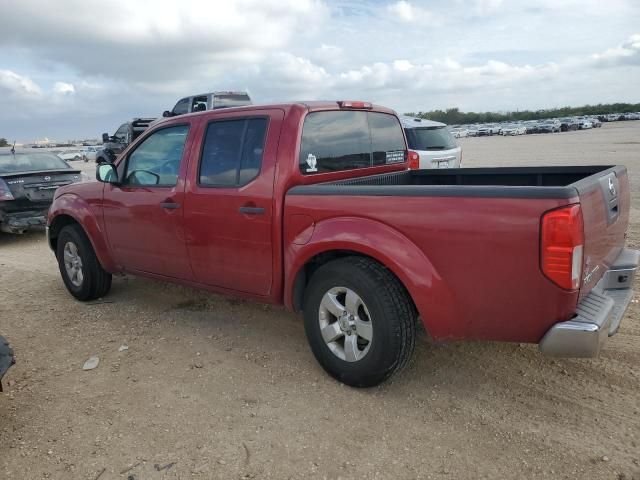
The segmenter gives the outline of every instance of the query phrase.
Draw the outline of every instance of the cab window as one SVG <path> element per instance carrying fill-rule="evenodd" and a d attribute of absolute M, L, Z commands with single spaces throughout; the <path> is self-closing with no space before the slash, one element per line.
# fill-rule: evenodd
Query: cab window
<path fill-rule="evenodd" d="M 163 128 L 153 133 L 148 137 L 130 154 L 128 158 L 124 184 L 131 186 L 156 186 L 171 187 L 176 185 L 181 161 L 189 128 L 185 125 Z"/>
<path fill-rule="evenodd" d="M 186 98 L 179 100 L 175 106 L 174 107 L 172 111 L 175 115 L 180 115 L 188 113 L 189 103 L 189 98 Z"/>
<path fill-rule="evenodd" d="M 199 184 L 204 186 L 235 187 L 245 185 L 258 176 L 261 167 L 268 121 L 263 117 L 258 118 L 247 118 L 213 122 L 209 124 L 205 135 L 201 158 L 199 177 Z"/>
<path fill-rule="evenodd" d="M 207 109 L 207 96 L 196 96 L 195 98 L 194 96 L 191 105 L 191 112 L 195 112 L 208 110 Z"/>
<path fill-rule="evenodd" d="M 127 143 L 127 140 L 129 128 L 128 124 L 122 124 L 117 130 L 114 135 L 115 139 L 120 143 Z"/>
<path fill-rule="evenodd" d="M 304 121 L 299 160 L 300 171 L 305 175 L 354 169 L 405 162 L 406 148 L 403 132 L 398 119 L 393 115 L 378 112 L 350 111 L 315 111 L 307 115 Z"/>

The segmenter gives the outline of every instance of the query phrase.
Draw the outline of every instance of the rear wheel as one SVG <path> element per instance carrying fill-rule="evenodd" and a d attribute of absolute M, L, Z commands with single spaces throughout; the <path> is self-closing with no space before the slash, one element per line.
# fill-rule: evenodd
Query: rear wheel
<path fill-rule="evenodd" d="M 305 329 L 312 351 L 320 364 L 331 376 L 348 385 L 356 387 L 370 387 L 381 383 L 403 368 L 411 357 L 415 343 L 415 329 L 416 311 L 408 295 L 395 276 L 377 262 L 364 257 L 347 257 L 324 264 L 314 274 L 305 293 L 304 309 Z"/>
<path fill-rule="evenodd" d="M 111 287 L 112 276 L 102 268 L 96 256 L 90 241 L 81 227 L 74 223 L 63 228 L 58 236 L 56 256 L 58 261 L 60 272 L 64 283 L 69 292 L 78 300 L 87 301 L 102 297 L 107 294 Z"/>

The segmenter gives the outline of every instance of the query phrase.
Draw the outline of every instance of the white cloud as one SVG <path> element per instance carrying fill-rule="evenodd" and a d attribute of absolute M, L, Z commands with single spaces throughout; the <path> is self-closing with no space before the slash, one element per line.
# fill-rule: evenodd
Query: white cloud
<path fill-rule="evenodd" d="M 323 43 L 317 48 L 313 50 L 312 58 L 316 61 L 325 64 L 334 64 L 339 63 L 342 58 L 345 54 L 344 50 L 340 47 Z"/>
<path fill-rule="evenodd" d="M 392 15 L 403 22 L 412 23 L 423 23 L 435 21 L 435 15 L 424 7 L 417 7 L 405 0 L 401 0 L 387 6 L 387 11 Z"/>
<path fill-rule="evenodd" d="M 322 24 L 328 13 L 328 9 L 321 0 L 247 0 L 203 2 L 199 0 L 156 0 L 152 4 L 122 0 L 111 1 L 107 5 L 99 0 L 62 0 L 54 2 L 43 2 L 39 0 L 22 0 L 3 12 L 3 24 L 0 45 L 25 47 L 36 51 L 50 62 L 61 63 L 85 74 L 94 75 L 107 74 L 111 77 L 141 82 L 162 81 L 196 71 L 202 76 L 218 74 L 230 65 L 256 63 L 269 53 L 286 46 L 294 35 L 312 30 Z M 108 25 L 100 25 L 101 17 L 108 18 Z"/>
<path fill-rule="evenodd" d="M 28 77 L 20 75 L 10 70 L 0 70 L 0 89 L 6 90 L 10 94 L 22 97 L 30 97 L 39 96 L 42 92 L 39 86 Z"/>
<path fill-rule="evenodd" d="M 71 95 L 75 94 L 76 90 L 73 84 L 64 82 L 56 82 L 53 87 L 53 93 L 59 95 Z"/>
<path fill-rule="evenodd" d="M 477 15 L 488 15 L 494 12 L 503 6 L 504 0 L 473 0 L 473 9 Z"/>
<path fill-rule="evenodd" d="M 608 49 L 602 53 L 595 54 L 591 56 L 592 62 L 596 66 L 636 65 L 640 66 L 640 34 L 635 34 L 629 37 L 628 41 L 619 46 Z"/>
<path fill-rule="evenodd" d="M 262 65 L 260 74 L 268 87 L 259 91 L 263 94 L 272 95 L 285 90 L 298 98 L 301 94 L 310 99 L 333 98 L 358 98 L 377 101 L 393 101 L 394 97 L 410 99 L 423 97 L 429 95 L 470 91 L 518 85 L 522 89 L 525 85 L 556 77 L 561 73 L 561 66 L 551 63 L 536 65 L 514 65 L 499 61 L 491 60 L 481 65 L 464 65 L 450 58 L 438 59 L 431 63 L 416 63 L 403 59 L 387 62 L 376 62 L 341 71 L 329 71 L 305 58 L 283 53 L 275 55 Z"/>

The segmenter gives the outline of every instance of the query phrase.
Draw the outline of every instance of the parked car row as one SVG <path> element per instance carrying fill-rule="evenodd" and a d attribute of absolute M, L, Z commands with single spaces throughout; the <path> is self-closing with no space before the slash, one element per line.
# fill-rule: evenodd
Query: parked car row
<path fill-rule="evenodd" d="M 617 121 L 636 120 L 640 120 L 640 112 L 633 112 L 629 113 L 616 113 L 605 115 L 599 115 L 598 118 L 602 121 Z"/>
<path fill-rule="evenodd" d="M 64 149 L 49 149 L 48 152 L 57 155 L 58 157 L 66 162 L 75 161 L 82 161 L 87 162 L 96 160 L 97 152 L 101 150 L 102 146 L 97 145 L 95 146 L 86 146 Z"/>
<path fill-rule="evenodd" d="M 451 125 L 450 130 L 454 138 L 459 138 L 481 136 L 504 135 L 502 136 L 542 133 L 553 133 L 577 130 L 584 130 L 601 127 L 603 122 L 631 120 L 640 120 L 640 112 L 636 113 L 616 114 L 589 116 L 579 116 L 522 121 L 495 123 L 460 125 Z"/>

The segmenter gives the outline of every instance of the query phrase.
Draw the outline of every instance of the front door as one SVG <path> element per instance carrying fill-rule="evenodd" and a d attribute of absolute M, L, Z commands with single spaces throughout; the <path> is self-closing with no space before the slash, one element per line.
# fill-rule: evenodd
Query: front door
<path fill-rule="evenodd" d="M 189 183 L 185 205 L 185 226 L 191 263 L 197 281 L 204 284 L 264 296 L 271 292 L 273 268 L 273 221 L 274 211 L 273 188 L 278 141 L 283 117 L 282 110 L 254 111 L 226 115 L 222 120 L 213 120 L 204 125 L 200 158 L 192 161 L 189 168 Z"/>
<path fill-rule="evenodd" d="M 183 225 L 184 201 L 184 179 L 187 168 L 189 147 L 189 125 L 183 124 L 161 128 L 147 135 L 143 141 L 119 163 L 118 169 L 122 183 L 118 185 L 105 184 L 103 201 L 104 218 L 107 235 L 115 260 L 128 271 L 152 273 L 169 277 L 191 280 L 193 276 L 186 250 Z"/>

